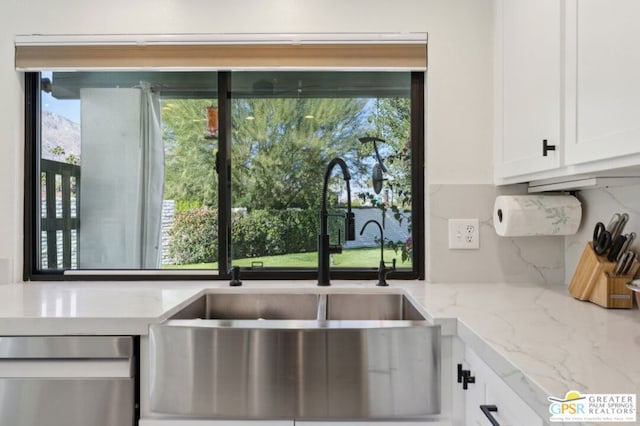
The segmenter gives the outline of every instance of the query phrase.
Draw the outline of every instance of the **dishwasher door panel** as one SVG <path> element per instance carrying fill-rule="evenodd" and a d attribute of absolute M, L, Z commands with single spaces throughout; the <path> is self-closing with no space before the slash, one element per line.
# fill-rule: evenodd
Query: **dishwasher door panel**
<path fill-rule="evenodd" d="M 134 380 L 130 378 L 114 379 L 69 379 L 57 378 L 53 379 L 37 378 L 0 378 L 0 425 L 25 426 L 113 426 L 132 425 L 134 421 Z"/>
<path fill-rule="evenodd" d="M 0 426 L 133 426 L 135 422 L 135 360 L 133 338 L 129 336 L 18 336 L 14 337 L 0 337 Z"/>

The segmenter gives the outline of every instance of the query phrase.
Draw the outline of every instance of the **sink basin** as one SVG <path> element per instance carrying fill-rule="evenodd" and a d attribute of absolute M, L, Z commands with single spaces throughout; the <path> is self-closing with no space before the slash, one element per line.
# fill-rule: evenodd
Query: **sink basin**
<path fill-rule="evenodd" d="M 408 297 L 401 293 L 378 292 L 344 293 L 212 293 L 200 297 L 163 323 L 150 326 L 150 403 L 152 411 L 186 417 L 240 419 L 372 419 L 408 418 L 440 413 L 440 328 L 429 323 Z"/>
<path fill-rule="evenodd" d="M 327 301 L 327 320 L 374 320 L 378 321 L 393 320 L 403 320 L 424 321 L 425 319 L 404 294 L 379 294 L 371 293 L 367 294 L 355 293 L 344 293 L 340 294 L 329 294 Z"/>
<path fill-rule="evenodd" d="M 317 319 L 318 294 L 269 294 L 239 293 L 220 293 L 218 294 L 208 294 L 203 296 L 172 317 L 172 319 L 202 319 L 255 320 L 313 320 Z"/>

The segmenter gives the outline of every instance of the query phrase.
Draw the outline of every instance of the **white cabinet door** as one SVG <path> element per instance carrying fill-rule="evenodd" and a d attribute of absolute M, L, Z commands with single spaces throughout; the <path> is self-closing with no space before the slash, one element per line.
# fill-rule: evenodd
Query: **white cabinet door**
<path fill-rule="evenodd" d="M 486 403 L 486 384 L 483 376 L 477 374 L 477 369 L 472 365 L 467 365 L 475 379 L 475 383 L 470 383 L 465 393 L 465 425 L 470 426 L 484 426 L 487 422 L 487 418 L 482 413 L 479 406 Z"/>
<path fill-rule="evenodd" d="M 640 16 L 640 1 L 634 0 L 566 0 L 567 32 L 566 61 L 566 164 L 576 164 L 640 153 L 640 48 L 640 26 L 637 21 Z"/>
<path fill-rule="evenodd" d="M 555 0 L 499 0 L 496 4 L 496 122 L 495 174 L 498 179 L 543 171 L 560 167 L 561 154 L 561 52 L 561 12 L 562 2 Z M 556 151 L 548 151 L 548 156 L 543 156 L 543 140 L 556 147 Z"/>
<path fill-rule="evenodd" d="M 513 425 L 522 426 L 543 426 L 543 421 L 531 407 L 517 395 L 513 391 L 473 350 L 466 348 L 465 355 L 465 361 L 476 381 L 475 385 L 469 384 L 469 391 L 466 395 L 466 425 L 490 425 L 488 418 L 480 409 L 480 405 L 495 405 L 498 411 L 490 413 L 498 423 L 503 426 Z"/>

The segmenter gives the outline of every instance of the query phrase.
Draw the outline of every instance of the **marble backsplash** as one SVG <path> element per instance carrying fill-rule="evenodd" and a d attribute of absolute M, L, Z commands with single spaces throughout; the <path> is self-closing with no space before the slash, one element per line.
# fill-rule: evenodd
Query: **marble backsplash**
<path fill-rule="evenodd" d="M 492 282 L 531 283 L 562 285 L 565 281 L 565 237 L 522 237 L 508 238 L 498 236 L 493 227 L 493 205 L 496 195 L 507 195 L 526 194 L 527 187 L 523 185 L 497 187 L 493 185 L 437 184 L 428 186 L 426 237 L 427 247 L 427 280 L 436 283 L 456 283 L 467 282 L 488 283 Z M 478 218 L 480 223 L 480 250 L 448 250 L 448 222 L 449 218 Z"/>
<path fill-rule="evenodd" d="M 579 191 L 576 195 L 582 202 L 583 210 L 583 216 L 581 226 L 576 234 L 565 238 L 565 285 L 569 283 L 584 247 L 586 243 L 592 239 L 594 224 L 600 221 L 607 225 L 613 213 L 628 213 L 630 218 L 623 233 L 635 232 L 640 239 L 640 184 L 630 184 L 605 188 L 591 189 Z M 637 238 L 632 247 L 640 253 L 640 243 Z"/>

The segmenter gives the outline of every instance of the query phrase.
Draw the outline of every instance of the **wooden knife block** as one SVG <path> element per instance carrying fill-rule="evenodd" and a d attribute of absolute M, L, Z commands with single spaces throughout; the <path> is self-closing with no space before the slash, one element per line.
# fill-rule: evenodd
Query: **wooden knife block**
<path fill-rule="evenodd" d="M 625 284 L 633 279 L 640 265 L 637 261 L 633 264 L 629 273 L 623 276 L 617 276 L 611 275 L 617 262 L 609 262 L 605 256 L 598 256 L 593 249 L 593 245 L 590 241 L 586 246 L 581 256 L 569 286 L 569 291 L 572 296 L 580 300 L 587 300 L 606 308 L 631 308 L 633 304 L 632 290 L 628 289 Z"/>
<path fill-rule="evenodd" d="M 592 302 L 606 308 L 614 308 L 631 309 L 633 306 L 633 291 L 626 287 L 626 283 L 632 280 L 638 269 L 639 263 L 635 262 L 629 274 L 622 276 L 614 276 L 607 272 L 601 275 L 592 292 L 589 299 Z"/>

